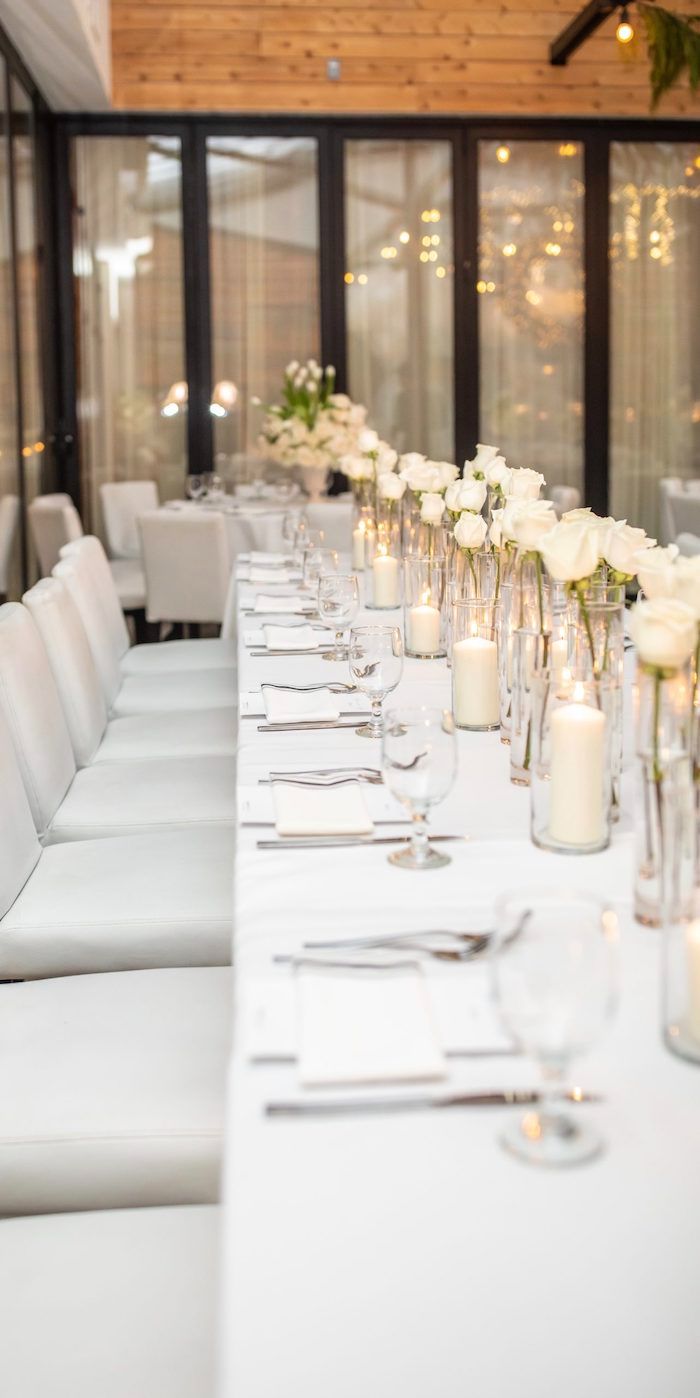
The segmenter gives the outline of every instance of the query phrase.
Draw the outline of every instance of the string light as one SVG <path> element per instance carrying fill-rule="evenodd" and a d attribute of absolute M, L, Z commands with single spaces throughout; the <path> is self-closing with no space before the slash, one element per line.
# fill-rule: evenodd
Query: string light
<path fill-rule="evenodd" d="M 357 281 L 358 279 L 358 284 L 362 285 L 366 285 L 368 281 L 368 276 L 363 273 L 358 276 Z"/>
<path fill-rule="evenodd" d="M 410 240 L 410 233 L 406 230 L 402 230 L 399 235 L 399 240 L 403 245 L 407 244 Z"/>
<path fill-rule="evenodd" d="M 510 242 L 504 245 L 502 249 L 503 256 L 507 257 L 511 257 L 515 255 L 517 251 L 517 247 L 515 243 Z"/>
<path fill-rule="evenodd" d="M 397 256 L 397 248 L 394 246 L 386 246 L 381 249 L 381 257 L 386 260 L 391 260 Z"/>
<path fill-rule="evenodd" d="M 344 275 L 344 279 L 345 283 L 349 285 L 353 283 L 355 279 L 353 272 L 346 272 Z"/>
<path fill-rule="evenodd" d="M 616 39 L 620 44 L 625 45 L 631 42 L 634 37 L 635 33 L 634 29 L 629 19 L 628 8 L 626 4 L 622 6 L 622 12 L 621 17 L 616 29 Z"/>

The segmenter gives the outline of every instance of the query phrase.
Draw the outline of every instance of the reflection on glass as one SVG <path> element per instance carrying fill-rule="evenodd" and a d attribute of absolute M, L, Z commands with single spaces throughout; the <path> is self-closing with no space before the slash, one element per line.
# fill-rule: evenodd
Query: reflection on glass
<path fill-rule="evenodd" d="M 17 420 L 17 389 L 15 373 L 15 361 L 9 187 L 9 159 L 5 102 L 5 63 L 0 59 L 0 117 L 3 132 L 0 136 L 0 495 L 19 495 Z M 18 548 L 15 544 L 15 555 L 10 572 L 9 596 L 18 596 L 21 589 Z"/>
<path fill-rule="evenodd" d="M 315 139 L 211 136 L 207 139 L 213 378 L 211 406 L 216 467 L 226 481 L 245 478 L 246 457 L 253 455 L 261 421 L 260 409 L 250 403 L 254 395 L 265 403 L 277 401 L 284 368 L 292 359 L 303 361 L 320 353 L 318 259 L 317 143 Z"/>
<path fill-rule="evenodd" d="M 697 280 L 700 263 L 700 144 L 639 142 L 611 144 L 611 434 L 610 453 L 611 511 L 656 535 L 660 525 L 658 483 L 663 476 L 687 477 L 700 475 L 700 316 L 698 312 Z"/>
<path fill-rule="evenodd" d="M 415 450 L 441 460 L 454 460 L 453 361 L 453 261 L 451 143 L 444 141 L 404 140 L 348 140 L 345 149 L 346 268 L 345 272 L 349 393 L 368 407 L 371 424 L 400 452 Z"/>
<path fill-rule="evenodd" d="M 39 267 L 35 175 L 35 139 L 33 109 L 28 95 L 15 78 L 11 79 L 13 162 L 17 264 L 17 276 L 22 422 L 22 468 L 24 475 L 26 503 L 30 503 L 43 489 L 46 442 L 40 339 L 38 289 Z M 29 570 L 31 583 L 38 575 L 36 559 L 30 546 Z"/>
<path fill-rule="evenodd" d="M 583 149 L 575 142 L 515 141 L 509 142 L 479 142 L 479 261 L 478 274 L 480 381 L 480 440 L 497 445 L 514 466 L 530 466 L 543 471 L 549 485 L 566 484 L 583 488 L 583 329 L 584 325 L 583 218 Z"/>
<path fill-rule="evenodd" d="M 182 495 L 186 465 L 187 385 L 185 379 L 180 141 L 177 137 L 77 137 L 73 145 L 75 197 L 74 264 L 79 354 L 78 416 L 82 479 L 82 502 L 86 529 L 100 526 L 99 487 L 105 481 L 155 478 L 162 498 Z"/>

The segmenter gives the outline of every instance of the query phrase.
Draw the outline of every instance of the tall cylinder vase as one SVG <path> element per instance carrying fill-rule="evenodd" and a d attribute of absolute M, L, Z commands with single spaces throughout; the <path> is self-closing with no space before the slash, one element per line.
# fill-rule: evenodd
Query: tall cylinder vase
<path fill-rule="evenodd" d="M 634 899 L 635 918 L 644 925 L 656 927 L 685 920 L 691 915 L 697 863 L 697 839 L 695 825 L 695 799 L 691 745 L 691 677 L 689 664 L 672 671 L 639 664 L 637 674 L 636 695 L 637 796 L 636 803 L 636 861 Z"/>

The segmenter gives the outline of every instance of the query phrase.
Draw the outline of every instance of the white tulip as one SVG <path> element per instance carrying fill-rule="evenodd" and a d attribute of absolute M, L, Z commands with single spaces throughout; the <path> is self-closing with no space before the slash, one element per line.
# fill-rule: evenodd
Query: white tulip
<path fill-rule="evenodd" d="M 445 505 L 443 497 L 439 494 L 429 492 L 423 495 L 421 503 L 421 521 L 426 524 L 431 525 L 436 525 L 440 523 L 444 515 Z"/>
<path fill-rule="evenodd" d="M 480 513 L 486 498 L 486 485 L 484 481 L 479 479 L 458 479 L 448 486 L 445 495 L 445 502 L 448 509 L 455 514 L 465 510 Z"/>
<path fill-rule="evenodd" d="M 505 534 L 516 543 L 518 548 L 526 552 L 539 549 L 542 538 L 557 526 L 557 516 L 552 502 L 547 500 L 509 500 L 504 508 L 503 527 Z"/>
<path fill-rule="evenodd" d="M 675 596 L 691 608 L 697 620 L 700 620 L 700 554 L 693 557 L 680 557 L 676 565 Z"/>
<path fill-rule="evenodd" d="M 397 475 L 392 472 L 388 472 L 379 476 L 378 481 L 378 491 L 380 498 L 390 501 L 395 500 L 400 500 L 403 496 L 407 488 L 406 482 Z"/>
<path fill-rule="evenodd" d="M 646 599 L 670 598 L 676 595 L 676 570 L 674 565 L 680 551 L 674 543 L 665 548 L 657 547 L 643 550 L 637 554 L 634 561 L 639 583 Z"/>
<path fill-rule="evenodd" d="M 487 466 L 485 470 L 485 478 L 488 486 L 506 496 L 512 493 L 512 482 L 513 472 L 507 465 L 504 457 L 498 455 Z"/>
<path fill-rule="evenodd" d="M 601 558 L 617 573 L 629 577 L 633 577 L 636 569 L 635 556 L 641 551 L 653 548 L 657 541 L 648 537 L 644 530 L 628 525 L 624 520 L 615 522 L 600 532 L 599 541 Z"/>
<path fill-rule="evenodd" d="M 285 372 L 288 377 L 292 377 L 298 373 L 300 366 L 298 361 L 292 360 L 287 366 Z"/>
<path fill-rule="evenodd" d="M 543 475 L 529 468 L 517 468 L 511 470 L 508 495 L 521 500 L 536 500 L 539 496 L 540 490 L 546 483 Z"/>
<path fill-rule="evenodd" d="M 468 511 L 464 511 L 456 523 L 454 530 L 454 537 L 459 547 L 466 550 L 480 549 L 484 544 L 487 533 L 487 526 L 483 517 L 479 514 Z"/>
<path fill-rule="evenodd" d="M 636 646 L 639 657 L 643 664 L 663 669 L 676 670 L 688 660 L 696 648 L 698 627 L 696 617 L 692 609 L 685 603 L 676 599 L 658 599 L 645 602 L 638 602 L 632 610 L 630 618 L 630 633 Z"/>
<path fill-rule="evenodd" d="M 542 538 L 539 548 L 549 574 L 556 582 L 576 582 L 589 577 L 596 571 L 599 562 L 598 532 L 586 521 L 570 523 L 560 522 Z"/>

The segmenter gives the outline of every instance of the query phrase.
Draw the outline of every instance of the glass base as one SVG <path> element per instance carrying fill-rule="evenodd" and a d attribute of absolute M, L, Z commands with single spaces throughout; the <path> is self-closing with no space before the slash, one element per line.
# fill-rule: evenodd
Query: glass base
<path fill-rule="evenodd" d="M 501 731 L 500 738 L 501 744 L 509 747 L 511 744 L 511 740 L 510 735 L 506 730 L 505 732 L 501 725 Z"/>
<path fill-rule="evenodd" d="M 521 787 L 529 787 L 531 783 L 530 773 L 525 770 L 511 767 L 510 780 L 511 784 Z"/>
<path fill-rule="evenodd" d="M 434 660 L 446 658 L 446 649 L 441 649 L 435 652 L 423 653 L 415 652 L 406 648 L 404 653 L 407 658 L 415 658 L 421 660 Z"/>
<path fill-rule="evenodd" d="M 319 658 L 326 661 L 347 662 L 349 653 L 347 647 L 344 647 L 342 651 L 338 654 L 333 651 L 322 652 Z"/>
<path fill-rule="evenodd" d="M 682 1058 L 687 1061 L 700 1065 L 700 1040 L 682 1020 L 665 1026 L 663 1038 L 665 1045 L 673 1054 Z"/>
<path fill-rule="evenodd" d="M 551 1167 L 576 1165 L 593 1159 L 602 1152 L 604 1145 L 601 1135 L 587 1123 L 575 1121 L 565 1113 L 551 1112 L 544 1114 L 533 1111 L 510 1123 L 500 1137 L 501 1143 L 508 1152 L 527 1163 Z"/>
<path fill-rule="evenodd" d="M 400 601 L 392 605 L 377 604 L 366 599 L 364 605 L 366 610 L 387 611 L 395 611 L 400 610 L 401 605 Z"/>
<path fill-rule="evenodd" d="M 388 862 L 402 868 L 414 870 L 427 870 L 441 868 L 451 863 L 451 857 L 439 851 L 432 846 L 429 843 L 421 857 L 417 859 L 411 844 L 388 855 Z"/>
<path fill-rule="evenodd" d="M 568 843 L 551 838 L 546 830 L 538 833 L 533 830 L 531 834 L 532 842 L 536 847 L 546 851 L 576 856 L 598 853 L 608 848 L 611 843 L 609 834 L 599 841 L 587 844 L 578 844 Z"/>
<path fill-rule="evenodd" d="M 371 723 L 367 723 L 355 729 L 355 734 L 360 737 L 374 739 L 381 739 L 383 735 L 383 731 L 380 725 L 376 730 Z"/>
<path fill-rule="evenodd" d="M 489 724 L 476 724 L 460 723 L 455 720 L 455 727 L 460 730 L 464 731 L 479 732 L 489 732 L 498 730 L 500 727 L 500 721 Z"/>

